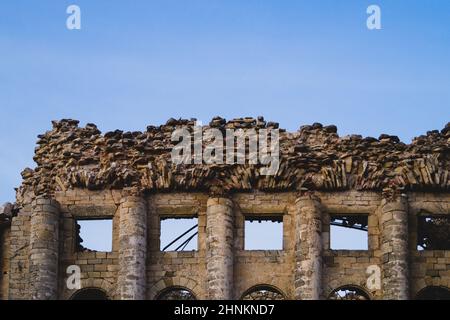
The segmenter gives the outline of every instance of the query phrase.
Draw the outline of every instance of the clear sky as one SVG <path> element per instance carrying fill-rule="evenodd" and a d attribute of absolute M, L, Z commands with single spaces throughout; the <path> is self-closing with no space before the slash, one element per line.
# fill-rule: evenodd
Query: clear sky
<path fill-rule="evenodd" d="M 441 129 L 450 119 L 450 0 L 345 1 L 205 0 L 124 1 L 120 0 L 15 0 L 0 3 L 0 202 L 15 200 L 13 189 L 20 184 L 20 170 L 35 166 L 32 159 L 37 135 L 51 128 L 50 120 L 70 117 L 80 119 L 82 124 L 94 121 L 103 132 L 114 129 L 144 130 L 148 124 L 161 124 L 171 117 L 195 117 L 207 123 L 216 114 L 226 118 L 264 115 L 266 119 L 280 122 L 280 126 L 295 131 L 300 125 L 316 122 L 338 125 L 340 135 L 356 133 L 378 137 L 381 133 L 398 134 L 404 142 L 431 129 Z M 382 12 L 382 30 L 369 31 L 366 27 L 366 8 L 371 4 L 380 5 Z M 81 7 L 82 29 L 70 31 L 66 27 L 66 7 L 75 3 Z"/>

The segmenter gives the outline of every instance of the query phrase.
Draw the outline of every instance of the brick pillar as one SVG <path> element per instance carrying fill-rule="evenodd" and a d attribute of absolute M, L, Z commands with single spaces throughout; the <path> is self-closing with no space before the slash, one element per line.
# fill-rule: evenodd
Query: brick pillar
<path fill-rule="evenodd" d="M 207 271 L 208 293 L 209 299 L 214 300 L 228 300 L 233 299 L 233 270 L 234 266 L 233 247 L 234 218 L 233 203 L 231 199 L 223 197 L 210 197 L 207 202 L 207 209 L 206 226 L 207 238 L 206 255 Z"/>
<path fill-rule="evenodd" d="M 295 238 L 295 257 L 296 261 L 295 268 L 295 298 L 301 300 L 320 300 L 322 281 L 322 217 L 319 200 L 311 195 L 300 196 L 296 201 Z"/>
<path fill-rule="evenodd" d="M 59 237 L 59 204 L 54 200 L 44 197 L 39 197 L 32 202 L 32 211 L 30 223 L 30 253 L 29 257 L 30 269 L 30 279 L 31 299 L 40 300 L 54 300 L 58 299 Z"/>
<path fill-rule="evenodd" d="M 118 286 L 117 290 L 119 299 L 124 300 L 146 300 L 146 266 L 147 240 L 147 209 L 145 200 L 142 197 L 133 195 L 127 195 L 121 199 L 120 210 L 119 243 L 119 259 Z"/>
<path fill-rule="evenodd" d="M 393 201 L 382 200 L 380 211 L 381 245 L 382 257 L 382 274 L 383 295 L 385 300 L 405 300 L 409 299 L 409 272 L 408 249 L 408 206 L 405 198 Z"/>

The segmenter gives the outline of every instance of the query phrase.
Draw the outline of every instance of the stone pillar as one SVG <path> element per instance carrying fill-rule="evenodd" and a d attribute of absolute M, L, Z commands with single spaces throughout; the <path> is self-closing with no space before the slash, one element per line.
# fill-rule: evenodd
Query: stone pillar
<path fill-rule="evenodd" d="M 54 300 L 58 299 L 58 280 L 59 258 L 59 204 L 54 200 L 44 197 L 37 197 L 32 204 L 32 211 L 30 223 L 30 254 L 29 258 L 30 268 L 30 277 L 31 299 L 40 300 Z"/>
<path fill-rule="evenodd" d="M 380 211 L 381 244 L 382 258 L 382 274 L 383 295 L 385 300 L 405 300 L 409 299 L 409 281 L 408 240 L 408 205 L 406 199 L 401 199 L 393 201 L 388 201 L 384 199 L 381 204 Z"/>
<path fill-rule="evenodd" d="M 124 300 L 146 300 L 146 264 L 147 242 L 147 208 L 145 200 L 142 197 L 133 195 L 128 195 L 121 198 L 120 211 L 119 242 L 119 259 L 118 286 L 117 290 L 119 299 Z"/>
<path fill-rule="evenodd" d="M 233 244 L 234 220 L 233 203 L 231 199 L 223 197 L 210 197 L 207 202 L 206 230 L 207 234 L 206 257 L 207 271 L 208 293 L 209 299 L 214 300 L 229 300 L 233 299 L 233 280 L 234 256 Z"/>
<path fill-rule="evenodd" d="M 296 201 L 295 236 L 295 257 L 296 261 L 295 268 L 295 298 L 301 300 L 320 300 L 322 281 L 322 217 L 319 199 L 311 195 L 300 196 Z"/>

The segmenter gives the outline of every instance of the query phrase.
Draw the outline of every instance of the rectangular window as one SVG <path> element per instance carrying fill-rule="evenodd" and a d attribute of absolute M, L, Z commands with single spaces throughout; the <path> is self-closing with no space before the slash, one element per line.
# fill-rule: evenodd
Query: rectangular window
<path fill-rule="evenodd" d="M 353 214 L 349 215 L 332 215 L 330 221 L 331 221 L 330 232 L 330 248 L 333 250 L 368 250 L 368 215 L 364 214 Z"/>
<path fill-rule="evenodd" d="M 172 218 L 161 218 L 160 228 L 160 251 L 194 251 L 198 250 L 198 218 Z"/>
<path fill-rule="evenodd" d="M 87 251 L 112 252 L 112 240 L 113 228 L 112 219 L 111 218 L 107 219 L 76 219 L 76 229 L 77 233 L 76 244 L 76 251 L 81 252 Z"/>
<path fill-rule="evenodd" d="M 281 214 L 277 216 L 269 217 L 246 217 L 245 220 L 244 238 L 245 250 L 283 250 L 283 218 Z"/>
<path fill-rule="evenodd" d="M 425 216 L 418 216 L 418 225 L 417 250 L 450 250 L 450 217 L 442 215 L 429 215 Z"/>

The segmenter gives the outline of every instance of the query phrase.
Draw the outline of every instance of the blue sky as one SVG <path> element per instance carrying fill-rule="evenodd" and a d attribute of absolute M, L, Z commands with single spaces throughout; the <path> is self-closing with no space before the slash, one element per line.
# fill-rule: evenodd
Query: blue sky
<path fill-rule="evenodd" d="M 204 0 L 124 1 L 114 0 L 30 1 L 17 0 L 0 2 L 0 202 L 14 200 L 14 188 L 20 184 L 20 170 L 34 166 L 32 159 L 37 135 L 51 128 L 50 120 L 68 117 L 96 123 L 103 132 L 118 128 L 129 130 L 144 130 L 148 124 L 161 124 L 171 117 L 195 117 L 205 122 L 217 114 L 226 118 L 264 115 L 266 119 L 280 122 L 281 126 L 294 131 L 301 125 L 316 122 L 338 125 L 340 135 L 352 133 L 374 136 L 384 133 L 396 134 L 406 141 L 431 129 L 441 129 L 450 118 L 450 2 L 446 0 L 347 1 Z M 378 4 L 382 11 L 382 31 L 369 31 L 366 27 L 366 9 L 369 4 Z M 66 7 L 71 4 L 79 5 L 82 12 L 82 31 L 66 30 Z"/>

